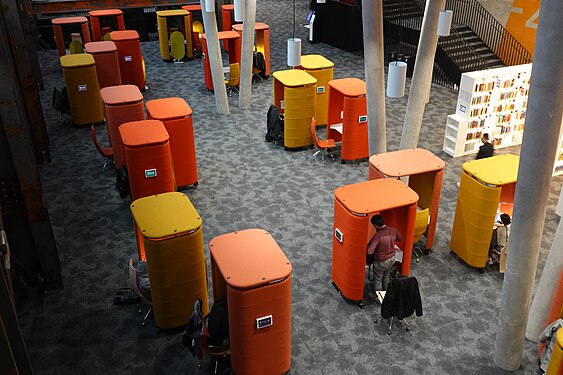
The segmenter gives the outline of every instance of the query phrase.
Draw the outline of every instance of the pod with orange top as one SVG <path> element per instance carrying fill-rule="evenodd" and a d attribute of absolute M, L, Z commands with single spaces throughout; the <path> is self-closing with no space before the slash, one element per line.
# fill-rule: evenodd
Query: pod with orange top
<path fill-rule="evenodd" d="M 104 10 L 94 10 L 89 12 L 90 22 L 92 33 L 92 38 L 94 42 L 106 40 L 108 34 L 112 31 L 126 30 L 124 22 L 123 13 L 120 9 L 106 9 Z"/>
<path fill-rule="evenodd" d="M 332 240 L 332 270 L 331 274 L 334 284 L 343 296 L 352 301 L 359 301 L 361 307 L 363 306 L 366 258 L 367 244 L 376 231 L 369 221 L 373 215 L 380 214 L 384 219 L 386 225 L 394 227 L 401 233 L 402 241 L 398 241 L 396 245 L 402 252 L 400 271 L 402 275 L 409 275 L 417 204 L 419 196 L 409 187 L 397 179 L 377 179 L 348 185 L 337 188 L 335 192 L 334 211 L 334 220 Z"/>
<path fill-rule="evenodd" d="M 137 86 L 142 91 L 146 89 L 146 82 L 144 62 L 142 55 L 140 44 L 139 35 L 136 30 L 123 30 L 119 31 L 114 31 L 110 33 L 110 39 L 116 44 L 119 60 L 120 72 L 123 84 L 131 84 Z"/>
<path fill-rule="evenodd" d="M 114 42 L 110 41 L 98 41 L 96 42 L 86 43 L 84 47 L 86 53 L 91 54 L 95 60 L 95 64 L 98 81 L 101 89 L 105 87 L 121 85 L 122 84 L 117 49 Z"/>
<path fill-rule="evenodd" d="M 218 236 L 212 239 L 209 244 L 213 285 L 213 301 L 228 299 L 228 308 L 232 371 L 237 374 L 283 374 L 289 370 L 291 359 L 291 264 L 273 238 L 267 231 L 260 229 L 248 229 Z"/>
<path fill-rule="evenodd" d="M 224 43 L 229 45 L 229 52 L 228 59 L 230 64 L 238 63 L 240 67 L 241 51 L 241 36 L 238 32 L 231 30 L 227 31 L 222 31 L 218 32 L 219 41 L 224 41 Z M 214 90 L 209 59 L 207 44 L 206 33 L 200 35 L 201 45 L 202 45 L 203 57 L 204 81 L 208 90 L 212 91 Z"/>
<path fill-rule="evenodd" d="M 425 233 L 426 241 L 425 248 L 427 253 L 432 247 L 434 242 L 445 163 L 439 158 L 428 150 L 417 148 L 377 154 L 369 157 L 369 180 L 384 178 L 399 178 L 408 177 L 408 186 L 418 194 L 419 198 L 418 202 L 417 217 L 421 215 L 425 215 L 427 219 L 421 221 L 427 223 L 421 228 L 421 232 Z"/>
<path fill-rule="evenodd" d="M 202 310 L 205 316 L 208 312 L 207 279 L 205 257 L 204 253 L 201 218 L 186 195 L 176 192 L 170 192 L 162 194 L 153 195 L 135 200 L 130 207 L 136 225 L 142 234 L 151 288 L 152 306 L 156 325 L 163 329 L 170 329 L 185 325 L 191 315 L 194 302 L 198 299 L 202 301 Z"/>
<path fill-rule="evenodd" d="M 346 78 L 329 81 L 328 102 L 327 139 L 333 139 L 337 142 L 341 142 L 341 160 L 342 162 L 368 158 L 369 154 L 368 137 L 368 131 L 366 99 L 366 86 L 365 82 L 357 78 Z"/>
<path fill-rule="evenodd" d="M 451 250 L 470 266 L 478 268 L 482 273 L 486 265 L 495 222 L 501 213 L 512 215 L 512 210 L 519 163 L 518 155 L 505 154 L 467 162 L 463 166 L 450 243 Z"/>
<path fill-rule="evenodd" d="M 70 38 L 71 34 L 76 32 L 80 33 L 82 45 L 91 41 L 88 20 L 86 17 L 79 16 L 81 17 L 73 17 L 53 18 L 51 21 L 55 39 L 58 55 L 60 57 L 66 55 L 66 44 L 70 44 L 71 40 Z M 65 42 L 65 37 L 66 35 L 67 42 Z"/>
<path fill-rule="evenodd" d="M 268 78 L 270 74 L 270 32 L 269 27 L 266 23 L 260 22 L 255 22 L 255 52 L 259 52 L 263 54 L 265 66 L 265 70 L 263 78 Z M 242 35 L 243 24 L 239 23 L 232 25 L 232 29 Z"/>

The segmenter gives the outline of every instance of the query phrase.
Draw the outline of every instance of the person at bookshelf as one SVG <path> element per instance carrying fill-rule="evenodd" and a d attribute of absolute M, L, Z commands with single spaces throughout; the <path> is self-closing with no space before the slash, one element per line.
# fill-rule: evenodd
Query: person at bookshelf
<path fill-rule="evenodd" d="M 489 157 L 493 156 L 494 151 L 494 147 L 492 143 L 490 143 L 489 139 L 489 135 L 488 133 L 484 133 L 481 139 L 483 145 L 480 146 L 479 149 L 476 159 L 480 159 Z"/>
<path fill-rule="evenodd" d="M 385 290 L 389 282 L 390 270 L 395 262 L 395 242 L 402 240 L 400 233 L 396 228 L 385 225 L 384 218 L 380 215 L 374 215 L 371 219 L 372 224 L 376 230 L 375 234 L 368 243 L 367 250 L 367 255 L 369 258 L 373 253 L 374 260 L 373 264 L 374 268 L 375 292 Z"/>

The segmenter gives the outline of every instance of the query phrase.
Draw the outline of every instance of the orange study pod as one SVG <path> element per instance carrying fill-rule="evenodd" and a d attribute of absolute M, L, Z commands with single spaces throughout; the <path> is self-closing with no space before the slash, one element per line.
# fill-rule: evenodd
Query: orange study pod
<path fill-rule="evenodd" d="M 366 101 L 366 86 L 365 82 L 357 78 L 346 78 L 329 81 L 328 108 L 327 139 L 333 139 L 337 142 L 341 141 L 341 160 L 345 161 L 361 159 L 369 157 L 368 134 L 368 123 Z"/>
<path fill-rule="evenodd" d="M 111 41 L 100 41 L 96 42 L 85 43 L 85 51 L 94 57 L 98 81 L 101 88 L 120 85 L 122 84 L 119 66 L 119 60 L 115 43 Z"/>
<path fill-rule="evenodd" d="M 265 71 L 264 78 L 268 78 L 270 74 L 270 35 L 269 27 L 266 23 L 260 22 L 255 22 L 255 29 L 256 33 L 255 38 L 255 51 L 263 54 L 265 65 Z M 232 25 L 232 29 L 242 35 L 243 23 Z"/>
<path fill-rule="evenodd" d="M 192 119 L 192 110 L 184 99 L 175 97 L 171 98 L 165 98 L 148 101 L 146 104 L 148 119 L 156 119 L 163 122 L 170 137 L 170 146 L 174 167 L 174 172 L 177 186 L 198 185 L 198 179 L 194 135 L 194 131 Z"/>
<path fill-rule="evenodd" d="M 419 195 L 417 216 L 423 214 L 427 216 L 426 223 L 426 251 L 432 248 L 434 242 L 444 169 L 445 162 L 429 151 L 421 148 L 416 148 L 378 154 L 371 156 L 369 160 L 369 180 L 381 178 L 395 178 L 408 177 L 408 186 Z"/>
<path fill-rule="evenodd" d="M 108 9 L 104 10 L 98 10 L 90 11 L 89 13 L 92 32 L 92 37 L 93 41 L 100 41 L 105 40 L 107 34 L 113 31 L 125 30 L 123 12 L 119 9 Z"/>
<path fill-rule="evenodd" d="M 124 30 L 122 31 L 114 31 L 110 33 L 111 40 L 116 44 L 119 60 L 121 77 L 123 84 L 132 84 L 136 86 L 141 90 L 145 90 L 146 86 L 144 63 L 141 51 L 139 36 L 136 30 Z"/>
<path fill-rule="evenodd" d="M 151 288 L 152 306 L 156 325 L 163 329 L 169 329 L 185 325 L 191 315 L 194 303 L 198 299 L 202 301 L 202 311 L 205 316 L 208 312 L 207 273 L 202 232 L 202 221 L 196 210 L 186 195 L 176 192 L 170 192 L 141 198 L 133 202 L 130 207 L 136 225 L 142 234 Z"/>
<path fill-rule="evenodd" d="M 189 30 L 191 30 L 191 39 L 193 51 L 196 52 L 201 53 L 202 51 L 201 47 L 200 34 L 203 33 L 203 24 L 201 12 L 201 6 L 198 2 L 197 4 L 190 4 L 182 6 L 181 9 L 185 10 L 189 12 L 188 19 L 187 21 Z M 197 12 L 198 20 L 194 19 Z"/>
<path fill-rule="evenodd" d="M 517 155 L 505 154 L 482 159 L 464 162 L 461 178 L 450 243 L 451 250 L 470 266 L 478 268 L 482 271 L 486 264 L 495 221 L 499 220 L 498 216 L 502 213 L 506 213 L 512 216 L 513 202 L 518 171 L 519 159 Z"/>
<path fill-rule="evenodd" d="M 137 86 L 131 85 L 121 85 L 108 87 L 101 89 L 101 94 L 106 115 L 106 125 L 108 133 L 108 137 L 112 148 L 115 166 L 116 170 L 122 168 L 125 164 L 125 157 L 119 126 L 128 122 L 144 120 L 144 113 L 143 96 Z"/>
<path fill-rule="evenodd" d="M 238 32 L 231 30 L 218 32 L 219 41 L 224 40 L 229 46 L 229 64 L 238 63 L 240 67 L 241 49 L 241 36 Z M 203 60 L 204 78 L 205 84 L 209 91 L 214 91 L 210 65 L 208 54 L 206 34 L 201 34 L 200 37 L 203 53 L 202 62 Z"/>
<path fill-rule="evenodd" d="M 335 285 L 345 297 L 351 300 L 361 302 L 364 296 L 364 284 L 367 244 L 375 232 L 370 220 L 374 214 L 380 214 L 385 220 L 385 224 L 397 228 L 403 239 L 395 244 L 402 250 L 401 274 L 409 275 L 418 195 L 413 190 L 399 180 L 391 179 L 377 179 L 339 187 L 335 192 L 333 237 L 332 242 L 332 279 Z"/>
<path fill-rule="evenodd" d="M 87 125 L 103 122 L 103 111 L 101 95 L 95 67 L 95 61 L 92 55 L 84 53 L 79 54 L 65 55 L 60 57 L 60 64 L 63 70 L 65 85 L 67 90 L 71 113 L 71 118 L 74 125 Z"/>
<path fill-rule="evenodd" d="M 283 374 L 289 370 L 291 358 L 291 277 L 292 265 L 270 234 L 262 229 L 249 229 L 222 235 L 214 238 L 209 242 L 213 287 L 213 297 L 215 302 L 227 298 L 228 304 L 229 327 L 232 369 L 237 374 Z"/>
<path fill-rule="evenodd" d="M 65 34 L 67 37 L 68 43 L 70 43 L 70 34 L 76 32 L 80 33 L 83 45 L 91 41 L 87 17 L 67 17 L 63 18 L 53 18 L 51 21 L 54 33 L 56 45 L 59 57 L 66 55 L 65 38 Z"/>

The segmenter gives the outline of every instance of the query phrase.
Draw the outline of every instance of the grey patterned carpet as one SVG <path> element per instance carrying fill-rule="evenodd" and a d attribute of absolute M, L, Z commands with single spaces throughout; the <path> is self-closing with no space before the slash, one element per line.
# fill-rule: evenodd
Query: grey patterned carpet
<path fill-rule="evenodd" d="M 412 330 L 406 333 L 399 324 L 388 337 L 384 321 L 372 322 L 380 309 L 370 300 L 363 310 L 343 300 L 331 284 L 331 242 L 334 190 L 342 185 L 367 179 L 367 162 L 345 165 L 329 161 L 325 164 L 311 159 L 312 149 L 289 153 L 264 141 L 266 113 L 272 97 L 271 79 L 254 85 L 252 108 L 239 109 L 237 93 L 229 99 L 231 115 L 221 116 L 216 113 L 214 97 L 204 86 L 201 60 L 178 64 L 165 63 L 160 58 L 156 41 L 142 44 L 150 90 L 144 93 L 145 100 L 174 96 L 184 97 L 193 109 L 200 186 L 183 190 L 194 204 L 202 218 L 205 246 L 214 236 L 245 228 L 264 228 L 272 234 L 293 264 L 292 315 L 292 374 L 503 374 L 493 363 L 494 342 L 503 277 L 493 269 L 481 275 L 451 255 L 448 246 L 456 199 L 461 164 L 472 157 L 452 159 L 441 152 L 446 116 L 454 112 L 457 92 L 434 85 L 424 118 L 419 145 L 442 157 L 447 164 L 443 187 L 436 244 L 431 254 L 412 264 L 412 274 L 419 279 L 424 308 L 424 317 L 410 319 Z M 114 187 L 114 170 L 100 168 L 100 157 L 92 144 L 87 128 L 74 128 L 50 108 L 52 88 L 64 86 L 54 50 L 39 54 L 46 85 L 42 97 L 51 143 L 53 162 L 42 166 L 40 171 L 62 265 L 65 288 L 27 301 L 21 307 L 19 316 L 33 366 L 38 374 L 197 374 L 198 363 L 181 344 L 181 335 L 177 333 L 157 333 L 153 324 L 141 328 L 136 305 L 116 306 L 111 303 L 117 289 L 127 286 L 126 262 L 137 255 L 128 199 L 120 199 Z M 257 19 L 271 26 L 271 71 L 286 69 L 286 39 L 291 36 L 291 2 L 258 0 Z M 364 78 L 363 58 L 325 45 L 304 42 L 303 54 L 320 53 L 335 63 L 335 78 L 354 77 Z M 397 150 L 407 101 L 405 97 L 400 99 L 386 99 L 388 150 Z M 539 265 L 541 272 L 557 223 L 554 212 L 562 179 L 553 178 Z M 536 345 L 526 342 L 519 374 L 533 374 L 536 370 Z M 307 2 L 300 0 L 297 5 L 297 35 L 306 41 L 306 30 L 301 26 L 307 13 Z M 518 153 L 518 147 L 499 151 Z"/>

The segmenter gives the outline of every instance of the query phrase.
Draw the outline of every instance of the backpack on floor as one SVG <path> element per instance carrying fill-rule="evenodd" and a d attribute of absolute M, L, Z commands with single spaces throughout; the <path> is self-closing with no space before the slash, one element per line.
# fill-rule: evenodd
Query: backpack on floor
<path fill-rule="evenodd" d="M 66 115 L 64 114 L 70 115 L 70 106 L 66 86 L 60 92 L 55 86 L 53 89 L 52 108 L 60 112 L 61 115 Z"/>
<path fill-rule="evenodd" d="M 266 67 L 265 61 L 263 53 L 254 50 L 253 55 L 253 71 L 256 71 L 259 76 L 265 79 Z"/>
<path fill-rule="evenodd" d="M 127 197 L 130 193 L 130 187 L 128 178 L 128 174 L 126 168 L 125 169 L 124 167 L 117 170 L 116 171 L 116 187 L 118 191 L 121 198 L 123 198 Z"/>
<path fill-rule="evenodd" d="M 229 326 L 228 309 L 227 300 L 221 300 L 214 303 L 209 314 L 207 325 L 207 329 L 209 333 L 209 344 L 215 346 L 229 346 Z"/>
<path fill-rule="evenodd" d="M 283 115 L 280 116 L 278 109 L 275 105 L 270 105 L 267 115 L 267 132 L 264 139 L 268 142 L 272 142 L 275 141 L 283 145 Z"/>

